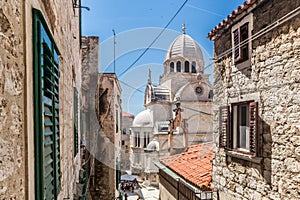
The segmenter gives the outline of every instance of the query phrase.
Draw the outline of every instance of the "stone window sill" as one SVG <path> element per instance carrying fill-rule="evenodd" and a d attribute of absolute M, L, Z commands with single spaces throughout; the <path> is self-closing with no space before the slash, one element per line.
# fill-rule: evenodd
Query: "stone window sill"
<path fill-rule="evenodd" d="M 238 152 L 237 152 L 230 150 L 226 150 L 225 152 L 228 156 L 240 159 L 249 161 L 253 163 L 260 164 L 261 164 L 262 160 L 262 158 L 261 157 L 257 157 L 245 154 Z"/>

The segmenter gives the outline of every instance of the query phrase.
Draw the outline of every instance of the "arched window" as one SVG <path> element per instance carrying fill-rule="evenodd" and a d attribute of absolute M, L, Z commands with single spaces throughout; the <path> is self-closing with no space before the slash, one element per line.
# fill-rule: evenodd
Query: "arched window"
<path fill-rule="evenodd" d="M 190 66 L 188 61 L 185 61 L 185 68 L 184 72 L 189 72 L 189 68 Z"/>
<path fill-rule="evenodd" d="M 196 62 L 194 60 L 192 63 L 192 73 L 196 73 Z"/>
<path fill-rule="evenodd" d="M 170 72 L 174 72 L 174 63 L 172 61 L 170 64 Z"/>
<path fill-rule="evenodd" d="M 176 67 L 177 72 L 181 72 L 181 63 L 182 62 L 178 61 L 177 60 Z"/>

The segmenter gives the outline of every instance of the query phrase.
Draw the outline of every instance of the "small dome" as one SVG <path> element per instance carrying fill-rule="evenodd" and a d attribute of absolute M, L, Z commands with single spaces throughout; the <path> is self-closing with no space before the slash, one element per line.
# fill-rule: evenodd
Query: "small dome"
<path fill-rule="evenodd" d="M 153 138 L 153 140 L 148 144 L 146 149 L 149 150 L 154 150 L 159 151 L 159 143 L 157 139 L 158 138 Z"/>
<path fill-rule="evenodd" d="M 153 125 L 153 120 L 152 113 L 150 109 L 147 109 L 143 111 L 138 114 L 133 121 L 133 127 L 152 127 Z"/>
<path fill-rule="evenodd" d="M 189 35 L 185 34 L 182 34 L 176 38 L 170 46 L 166 54 L 165 58 L 165 62 L 170 59 L 178 57 L 182 57 L 186 59 L 192 59 L 196 61 L 197 62 L 203 62 L 203 57 L 202 52 L 199 46 L 196 41 L 193 40 Z"/>

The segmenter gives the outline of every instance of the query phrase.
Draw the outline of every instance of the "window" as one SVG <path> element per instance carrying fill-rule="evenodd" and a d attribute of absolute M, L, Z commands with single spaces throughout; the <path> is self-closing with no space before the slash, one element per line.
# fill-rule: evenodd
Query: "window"
<path fill-rule="evenodd" d="M 238 28 L 233 31 L 234 49 L 234 59 L 236 63 L 245 61 L 249 59 L 249 45 L 247 40 L 249 35 L 248 34 L 248 24 L 250 23 L 245 23 L 245 24 Z"/>
<path fill-rule="evenodd" d="M 190 68 L 189 63 L 188 61 L 185 61 L 185 72 L 189 72 L 189 66 Z"/>
<path fill-rule="evenodd" d="M 194 60 L 192 63 L 192 73 L 196 73 L 196 62 Z"/>
<path fill-rule="evenodd" d="M 227 106 L 220 108 L 220 123 L 219 127 L 220 129 L 219 146 L 223 147 L 244 153 L 251 154 L 257 156 L 258 154 L 258 136 L 257 132 L 258 110 L 258 102 L 244 102 L 242 103 L 232 104 L 231 107 Z"/>
<path fill-rule="evenodd" d="M 121 143 L 123 145 L 125 145 L 125 141 L 123 139 Z"/>
<path fill-rule="evenodd" d="M 37 200 L 46 199 L 57 199 L 60 189 L 61 172 L 60 167 L 60 130 L 59 123 L 60 119 L 59 110 L 60 106 L 59 99 L 59 52 L 57 47 L 45 21 L 40 11 L 33 9 L 33 59 L 34 83 L 33 87 L 34 93 L 34 121 L 35 167 L 36 176 L 35 177 L 35 196 Z"/>
<path fill-rule="evenodd" d="M 137 147 L 140 147 L 140 133 L 138 133 L 137 138 Z"/>
<path fill-rule="evenodd" d="M 177 72 L 181 72 L 181 62 L 179 60 L 176 64 L 176 70 Z"/>
<path fill-rule="evenodd" d="M 147 134 L 148 133 L 144 133 L 144 148 L 148 147 L 147 146 L 147 137 L 148 139 Z"/>
<path fill-rule="evenodd" d="M 140 147 L 140 134 L 141 133 L 137 132 L 135 134 L 135 145 L 133 146 L 137 147 Z"/>
<path fill-rule="evenodd" d="M 174 63 L 172 61 L 170 64 L 170 72 L 174 72 Z"/>
<path fill-rule="evenodd" d="M 242 70 L 243 73 L 249 73 L 249 70 L 248 70 L 251 65 L 251 59 L 250 61 L 251 55 L 252 44 L 251 39 L 251 35 L 253 28 L 253 13 L 250 13 L 247 15 L 239 22 L 234 25 L 231 30 L 232 42 L 232 52 L 233 62 L 235 66 L 236 66 L 238 70 Z"/>
<path fill-rule="evenodd" d="M 118 110 L 116 110 L 116 133 L 118 133 L 119 127 L 119 115 L 118 117 L 119 113 L 118 115 Z"/>
<path fill-rule="evenodd" d="M 126 132 L 126 128 L 123 128 L 122 132 L 124 135 L 128 132 Z"/>

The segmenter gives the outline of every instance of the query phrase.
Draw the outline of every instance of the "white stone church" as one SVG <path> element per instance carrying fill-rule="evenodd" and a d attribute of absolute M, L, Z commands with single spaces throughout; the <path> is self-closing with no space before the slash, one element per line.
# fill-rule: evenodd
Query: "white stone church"
<path fill-rule="evenodd" d="M 146 87 L 144 101 L 145 110 L 141 112 L 135 117 L 131 130 L 131 153 L 130 157 L 132 174 L 136 174 L 142 176 L 151 184 L 157 183 L 158 177 L 157 173 L 158 169 L 154 166 L 153 161 L 156 161 L 160 157 L 169 155 L 170 146 L 169 137 L 169 120 L 174 117 L 173 110 L 175 106 L 175 102 L 180 102 L 182 111 L 181 116 L 182 116 L 181 127 L 177 128 L 174 133 L 173 146 L 177 153 L 183 152 L 187 146 L 212 140 L 212 118 L 211 114 L 212 104 L 212 87 L 209 81 L 209 74 L 204 74 L 204 62 L 202 52 L 198 44 L 190 36 L 185 33 L 185 29 L 183 26 L 183 33 L 174 40 L 167 51 L 164 62 L 164 73 L 160 78 L 160 85 L 155 85 L 151 83 L 151 71 L 149 70 L 148 82 Z"/>

